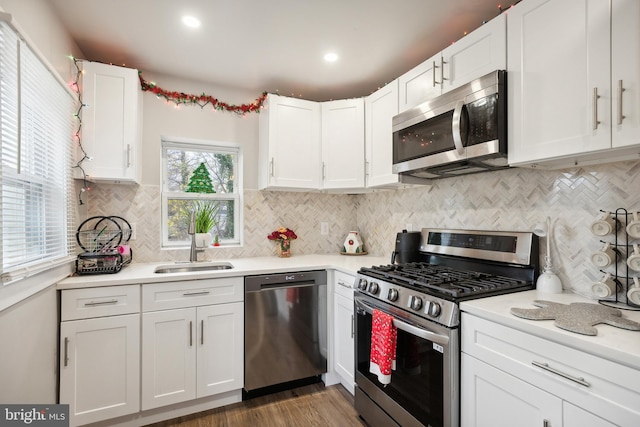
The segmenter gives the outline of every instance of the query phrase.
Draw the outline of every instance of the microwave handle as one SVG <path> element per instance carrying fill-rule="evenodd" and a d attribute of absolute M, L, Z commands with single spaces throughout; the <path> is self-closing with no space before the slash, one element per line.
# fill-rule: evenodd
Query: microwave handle
<path fill-rule="evenodd" d="M 462 140 L 461 129 L 462 115 L 462 111 L 465 105 L 463 101 L 459 101 L 456 105 L 453 114 L 452 127 L 452 131 L 454 143 L 456 150 L 459 155 L 464 155 L 465 151 Z"/>

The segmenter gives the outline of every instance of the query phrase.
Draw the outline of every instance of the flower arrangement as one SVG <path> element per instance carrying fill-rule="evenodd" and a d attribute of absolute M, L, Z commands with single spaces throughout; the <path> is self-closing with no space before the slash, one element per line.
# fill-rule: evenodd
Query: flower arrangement
<path fill-rule="evenodd" d="M 297 236 L 294 231 L 288 228 L 281 227 L 274 231 L 266 237 L 270 240 L 285 240 L 289 239 L 290 240 L 297 239 Z"/>
<path fill-rule="evenodd" d="M 292 229 L 281 227 L 269 234 L 267 237 L 270 240 L 278 241 L 278 255 L 281 257 L 289 257 L 291 254 L 290 248 L 291 240 L 298 239 L 296 234 Z"/>

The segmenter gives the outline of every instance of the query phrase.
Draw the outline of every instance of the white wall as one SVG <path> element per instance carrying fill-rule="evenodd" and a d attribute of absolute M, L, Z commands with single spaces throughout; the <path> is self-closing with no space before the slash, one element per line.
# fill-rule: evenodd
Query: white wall
<path fill-rule="evenodd" d="M 244 161 L 243 185 L 245 189 L 257 189 L 258 125 L 258 113 L 251 113 L 245 116 L 240 116 L 234 113 L 222 111 L 214 111 L 210 105 L 202 109 L 198 106 L 183 105 L 177 108 L 174 103 L 169 103 L 150 92 L 145 92 L 143 99 L 143 108 L 142 185 L 160 185 L 161 143 L 161 136 L 176 137 L 206 141 L 216 141 L 236 143 L 240 145 Z M 142 71 L 144 80 L 155 82 L 157 86 L 167 90 L 195 94 L 205 93 L 230 104 L 240 105 L 251 102 L 261 95 L 260 93 L 226 89 L 199 82 L 180 79 L 165 75 L 156 75 Z"/>
<path fill-rule="evenodd" d="M 57 335 L 58 325 L 56 289 L 52 286 L 0 312 L 0 343 L 2 362 L 0 366 L 0 403 L 55 403 L 57 398 Z M 66 81 L 71 81 L 75 68 L 68 56 L 72 54 L 81 58 L 79 50 L 73 42 L 46 0 L 0 0 L 0 8 L 5 12 L 11 14 L 29 42 L 34 44 L 36 49 Z M 9 286 L 21 286 L 17 284 Z"/>

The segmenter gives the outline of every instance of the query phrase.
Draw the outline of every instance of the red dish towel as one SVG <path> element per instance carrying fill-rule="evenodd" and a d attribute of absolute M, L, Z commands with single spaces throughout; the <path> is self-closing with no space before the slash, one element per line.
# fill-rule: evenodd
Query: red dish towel
<path fill-rule="evenodd" d="M 374 308 L 372 318 L 372 328 L 370 358 L 370 372 L 377 375 L 379 382 L 384 385 L 391 383 L 391 371 L 396 369 L 396 356 L 397 330 L 393 323 L 393 317 Z"/>

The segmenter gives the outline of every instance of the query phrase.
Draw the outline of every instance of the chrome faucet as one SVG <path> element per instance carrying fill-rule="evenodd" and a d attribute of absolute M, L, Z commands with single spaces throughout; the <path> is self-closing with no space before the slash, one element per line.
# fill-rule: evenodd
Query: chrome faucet
<path fill-rule="evenodd" d="M 189 227 L 188 228 L 188 232 L 191 236 L 190 258 L 190 262 L 196 262 L 197 258 L 195 228 L 195 211 L 191 212 Z"/>

